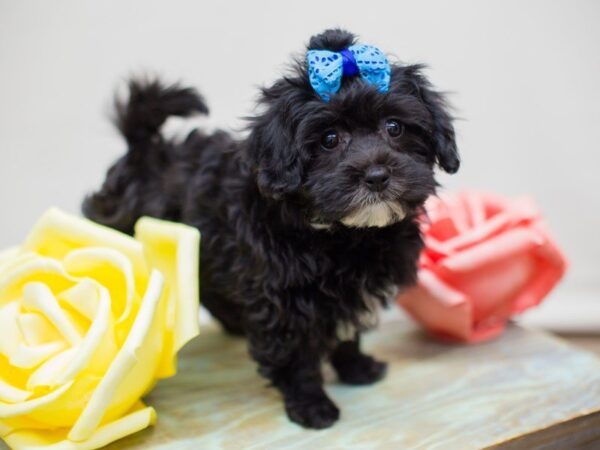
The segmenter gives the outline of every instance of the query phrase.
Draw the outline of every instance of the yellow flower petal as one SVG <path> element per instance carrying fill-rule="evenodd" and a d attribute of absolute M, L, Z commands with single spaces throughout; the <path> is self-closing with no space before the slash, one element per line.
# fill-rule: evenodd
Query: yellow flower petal
<path fill-rule="evenodd" d="M 57 261 L 53 259 L 39 256 L 35 257 L 30 254 L 25 254 L 18 257 L 4 270 L 0 274 L 0 304 L 17 299 L 21 296 L 24 285 L 30 282 L 40 282 L 57 290 L 61 291 L 67 288 L 72 284 L 73 280 L 64 270 L 61 264 Z"/>
<path fill-rule="evenodd" d="M 70 288 L 58 294 L 57 297 L 60 302 L 66 304 L 82 316 L 92 322 L 97 312 L 99 298 L 97 284 L 91 280 L 83 278 L 81 281 Z"/>
<path fill-rule="evenodd" d="M 28 413 L 26 416 L 44 425 L 48 429 L 59 427 L 71 427 L 76 421 L 85 407 L 91 395 L 98 385 L 100 381 L 101 377 L 90 374 L 86 372 L 77 376 L 74 381 L 70 382 L 71 386 L 66 393 L 53 401 L 46 404 Z M 38 391 L 44 393 L 48 391 L 42 387 Z"/>
<path fill-rule="evenodd" d="M 158 375 L 159 378 L 172 375 L 175 371 L 174 358 L 176 352 L 199 333 L 199 323 L 198 319 L 199 305 L 199 251 L 200 235 L 197 229 L 181 224 L 177 224 L 147 217 L 142 217 L 135 226 L 135 237 L 143 243 L 151 265 L 159 269 L 165 277 L 168 290 L 167 319 L 167 331 L 173 333 L 170 345 L 165 351 Z"/>
<path fill-rule="evenodd" d="M 60 307 L 56 299 L 51 291 L 45 284 L 37 282 L 29 282 L 25 287 L 23 291 L 22 307 L 26 310 L 38 312 L 44 315 L 68 341 L 72 345 L 76 345 L 80 343 L 82 338 L 77 329 L 70 321 L 63 310 Z"/>
<path fill-rule="evenodd" d="M 145 407 L 140 402 L 131 412 L 121 418 L 101 426 L 86 440 L 77 442 L 68 440 L 65 429 L 52 432 L 32 430 L 22 430 L 11 433 L 4 438 L 7 444 L 15 450 L 94 450 L 105 446 L 117 440 L 146 428 L 156 422 L 156 413 L 152 407 Z"/>
<path fill-rule="evenodd" d="M 98 286 L 99 293 L 96 314 L 92 323 L 86 335 L 77 349 L 75 356 L 62 375 L 58 378 L 57 383 L 61 384 L 71 380 L 78 373 L 86 367 L 89 363 L 100 344 L 103 338 L 109 329 L 110 319 L 110 300 L 108 292 L 104 287 Z"/>
<path fill-rule="evenodd" d="M 18 350 L 19 346 L 23 341 L 23 337 L 17 323 L 20 309 L 20 305 L 18 301 L 14 301 L 0 307 L 0 353 L 10 359 L 14 353 Z"/>
<path fill-rule="evenodd" d="M 18 388 L 0 379 L 0 401 L 11 403 L 21 402 L 28 399 L 32 394 L 32 393 Z"/>
<path fill-rule="evenodd" d="M 24 249 L 34 251 L 42 255 L 50 256 L 57 259 L 62 259 L 71 251 L 78 248 L 91 246 L 112 248 L 126 254 L 133 264 L 137 273 L 147 272 L 144 258 L 142 245 L 134 239 L 121 232 L 99 225 L 89 220 L 65 213 L 53 207 L 45 213 L 36 224 L 27 239 L 23 247 Z"/>
<path fill-rule="evenodd" d="M 20 343 L 16 351 L 11 356 L 9 360 L 10 364 L 18 368 L 30 369 L 38 366 L 51 357 L 55 355 L 66 347 L 66 344 L 62 341 L 57 341 L 35 346 L 30 346 Z"/>
<path fill-rule="evenodd" d="M 70 440 L 79 441 L 89 439 L 101 421 L 114 396 L 117 389 L 122 381 L 133 368 L 138 360 L 137 353 L 144 342 L 152 324 L 162 292 L 163 284 L 163 277 L 157 270 L 151 273 L 149 284 L 133 326 L 125 342 L 88 402 L 86 407 L 68 435 Z"/>
<path fill-rule="evenodd" d="M 19 403 L 12 404 L 4 402 L 0 402 L 0 418 L 7 418 L 29 413 L 36 409 L 55 401 L 61 396 L 65 394 L 72 384 L 72 382 L 62 386 L 54 391 L 40 397 Z"/>
<path fill-rule="evenodd" d="M 12 261 L 20 252 L 20 248 L 18 247 L 13 247 L 7 249 L 0 252 L 0 270 L 4 269 L 4 265 Z"/>
<path fill-rule="evenodd" d="M 61 340 L 62 338 L 56 329 L 46 318 L 39 314 L 34 312 L 22 313 L 17 316 L 17 324 L 22 334 L 27 345 L 33 346 L 47 343 L 49 342 Z"/>
<path fill-rule="evenodd" d="M 88 247 L 75 250 L 66 255 L 64 262 L 65 267 L 68 272 L 75 275 L 91 277 L 113 292 L 111 298 L 113 311 L 119 323 L 127 319 L 132 312 L 135 289 L 135 283 L 133 267 L 131 263 L 124 254 L 111 248 Z M 120 284 L 123 279 L 123 285 Z"/>
<path fill-rule="evenodd" d="M 57 381 L 61 376 L 74 358 L 77 351 L 77 347 L 74 347 L 60 353 L 49 359 L 32 372 L 27 381 L 26 388 L 29 390 L 33 390 L 39 387 L 50 387 L 55 386 L 59 383 Z"/>
<path fill-rule="evenodd" d="M 27 390 L 26 385 L 27 378 L 30 370 L 24 369 L 20 369 L 10 365 L 8 358 L 4 355 L 0 354 L 0 378 L 4 382 L 19 389 Z"/>
<path fill-rule="evenodd" d="M 47 428 L 46 424 L 42 424 L 26 416 L 20 416 L 8 419 L 4 419 L 0 420 L 0 437 L 4 438 L 4 437 L 13 432 L 17 430 L 22 430 L 26 429 L 33 430 L 42 430 Z"/>

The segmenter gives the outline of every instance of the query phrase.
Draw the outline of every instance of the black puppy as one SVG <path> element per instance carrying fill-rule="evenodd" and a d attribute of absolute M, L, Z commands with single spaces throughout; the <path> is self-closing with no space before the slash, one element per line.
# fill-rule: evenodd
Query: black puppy
<path fill-rule="evenodd" d="M 157 81 L 131 81 L 129 103 L 117 103 L 117 123 L 129 146 L 129 152 L 112 166 L 100 191 L 87 198 L 82 209 L 90 219 L 129 233 L 138 217 L 145 215 L 182 222 L 198 227 L 202 235 L 200 299 L 229 332 L 247 335 L 250 353 L 259 365 L 259 372 L 281 391 L 289 418 L 305 427 L 324 428 L 334 424 L 340 412 L 323 390 L 320 363 L 328 356 L 342 383 L 368 384 L 383 378 L 386 365 L 360 352 L 359 333 L 373 324 L 376 310 L 395 289 L 415 282 L 416 263 L 423 243 L 415 220 L 428 196 L 435 193 L 434 164 L 451 173 L 459 167 L 452 122 L 442 95 L 433 90 L 417 65 L 392 65 L 388 92 L 383 93 L 357 76 L 344 77 L 341 87 L 328 102 L 319 97 L 309 82 L 306 61 L 297 62 L 292 74 L 263 89 L 260 100 L 263 112 L 250 120 L 248 137 L 240 141 L 221 131 L 209 135 L 195 130 L 179 145 L 162 137 L 159 131 L 167 117 L 208 113 L 202 98 L 192 89 L 163 85 Z M 329 30 L 312 38 L 307 48 L 342 51 L 355 42 L 355 37 L 344 30 Z"/>

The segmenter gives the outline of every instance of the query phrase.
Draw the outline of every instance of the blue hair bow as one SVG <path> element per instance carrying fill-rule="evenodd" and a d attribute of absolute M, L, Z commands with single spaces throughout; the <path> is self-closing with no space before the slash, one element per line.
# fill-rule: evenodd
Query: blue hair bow
<path fill-rule="evenodd" d="M 346 77 L 358 75 L 366 82 L 376 87 L 380 92 L 384 93 L 388 91 L 391 71 L 389 62 L 384 54 L 377 47 L 361 44 L 363 45 L 353 45 L 339 52 L 335 52 L 327 50 L 308 50 L 307 55 L 308 73 L 311 86 L 324 101 L 329 101 L 332 95 L 338 92 L 341 85 L 342 77 Z"/>

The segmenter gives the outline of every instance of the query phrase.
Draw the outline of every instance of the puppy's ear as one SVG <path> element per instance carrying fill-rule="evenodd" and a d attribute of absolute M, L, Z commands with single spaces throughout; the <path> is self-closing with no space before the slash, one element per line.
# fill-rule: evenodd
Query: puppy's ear
<path fill-rule="evenodd" d="M 404 68 L 404 76 L 406 76 L 413 92 L 424 104 L 430 112 L 433 124 L 433 129 L 431 130 L 434 147 L 436 161 L 441 168 L 448 173 L 453 173 L 457 172 L 460 166 L 460 160 L 455 140 L 455 133 L 453 125 L 453 118 L 449 111 L 449 107 L 443 95 L 433 89 L 430 83 L 422 73 L 423 65 L 415 65 Z"/>
<path fill-rule="evenodd" d="M 295 142 L 295 131 L 296 127 L 294 105 L 302 105 L 305 99 L 296 98 L 301 94 L 286 80 L 281 80 L 269 88 L 263 90 L 259 105 L 266 108 L 264 113 L 250 119 L 250 134 L 248 140 L 248 156 L 255 172 L 258 188 L 263 195 L 277 199 L 296 191 L 301 187 L 303 172 L 302 147 Z"/>

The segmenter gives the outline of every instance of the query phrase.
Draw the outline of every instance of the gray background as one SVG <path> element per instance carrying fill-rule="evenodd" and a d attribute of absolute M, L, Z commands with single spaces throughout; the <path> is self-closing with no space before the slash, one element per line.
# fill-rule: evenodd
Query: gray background
<path fill-rule="evenodd" d="M 392 2 L 338 1 L 210 1 L 14 1 L 0 0 L 0 248 L 20 242 L 37 217 L 51 204 L 76 213 L 83 195 L 99 185 L 110 162 L 122 153 L 125 147 L 107 120 L 112 92 L 128 74 L 148 71 L 198 86 L 208 99 L 216 123 L 239 128 L 239 117 L 251 112 L 257 86 L 273 80 L 283 72 L 291 52 L 301 52 L 310 35 L 330 26 L 344 26 L 403 61 L 429 63 L 429 76 L 440 89 L 452 92 L 450 98 L 462 120 L 456 124 L 464 165 L 458 175 L 441 178 L 446 189 L 476 188 L 511 195 L 529 193 L 537 199 L 554 234 L 571 261 L 571 272 L 549 303 L 567 308 L 576 302 L 596 303 L 600 289 L 598 266 L 600 259 L 600 212 L 598 167 L 600 163 L 600 1 L 396 1 Z"/>

